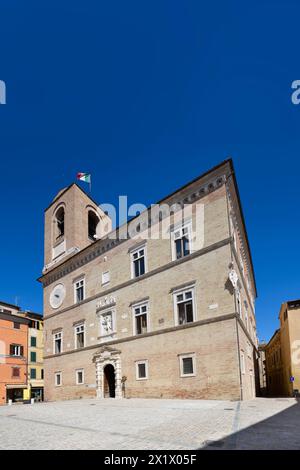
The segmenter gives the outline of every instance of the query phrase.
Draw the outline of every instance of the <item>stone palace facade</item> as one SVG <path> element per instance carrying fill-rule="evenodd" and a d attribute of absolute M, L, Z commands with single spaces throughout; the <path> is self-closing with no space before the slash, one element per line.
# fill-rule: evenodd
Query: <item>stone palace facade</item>
<path fill-rule="evenodd" d="M 160 201 L 157 213 L 149 208 L 124 225 L 113 229 L 110 217 L 76 183 L 59 192 L 45 212 L 45 266 L 40 280 L 44 290 L 44 336 L 45 400 L 55 400 L 94 397 L 152 397 L 161 398 L 250 399 L 256 395 L 256 378 L 257 344 L 255 310 L 256 287 L 250 250 L 232 160 L 227 160 Z"/>

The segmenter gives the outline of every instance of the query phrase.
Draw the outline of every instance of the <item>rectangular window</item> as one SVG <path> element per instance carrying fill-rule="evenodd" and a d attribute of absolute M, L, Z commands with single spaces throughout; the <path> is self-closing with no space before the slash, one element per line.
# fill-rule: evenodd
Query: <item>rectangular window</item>
<path fill-rule="evenodd" d="M 134 335 L 139 335 L 145 333 L 149 330 L 148 319 L 148 305 L 149 304 L 146 303 L 139 305 L 133 307 Z"/>
<path fill-rule="evenodd" d="M 110 272 L 108 271 L 104 272 L 102 274 L 102 285 L 107 284 L 110 282 Z"/>
<path fill-rule="evenodd" d="M 146 248 L 144 247 L 132 252 L 131 255 L 131 270 L 132 278 L 136 278 L 146 273 Z"/>
<path fill-rule="evenodd" d="M 144 380 L 148 379 L 148 361 L 146 360 L 142 360 L 144 361 L 138 361 L 134 364 L 136 364 L 136 380 Z"/>
<path fill-rule="evenodd" d="M 80 370 L 76 370 L 76 384 L 79 385 L 84 384 L 84 370 L 82 369 L 78 369 Z"/>
<path fill-rule="evenodd" d="M 20 329 L 20 323 L 16 322 L 13 323 L 13 328 L 16 329 Z"/>
<path fill-rule="evenodd" d="M 60 372 L 56 372 L 55 375 L 55 386 L 61 386 L 62 384 L 62 373 Z"/>
<path fill-rule="evenodd" d="M 41 378 L 43 381 L 44 377 L 44 369 L 41 369 Z"/>
<path fill-rule="evenodd" d="M 15 377 L 20 377 L 20 368 L 18 367 L 13 367 L 12 370 L 12 377 L 17 378 Z"/>
<path fill-rule="evenodd" d="M 12 344 L 11 346 L 10 344 L 10 355 L 13 356 L 18 357 L 23 356 L 23 346 L 19 345 Z"/>
<path fill-rule="evenodd" d="M 195 320 L 194 294 L 194 289 L 186 289 L 188 290 L 181 291 L 174 294 L 175 310 L 175 321 L 177 325 L 182 325 L 196 321 Z"/>
<path fill-rule="evenodd" d="M 54 342 L 53 347 L 53 353 L 56 354 L 60 354 L 62 351 L 62 332 L 58 332 L 54 334 L 53 339 Z"/>
<path fill-rule="evenodd" d="M 240 354 L 241 364 L 241 373 L 244 374 L 245 374 L 245 356 L 243 351 L 242 350 Z"/>
<path fill-rule="evenodd" d="M 30 355 L 30 361 L 32 362 L 36 362 L 36 352 L 31 352 Z"/>
<path fill-rule="evenodd" d="M 83 348 L 85 345 L 85 328 L 84 324 L 80 324 L 75 327 L 75 348 L 78 349 Z"/>
<path fill-rule="evenodd" d="M 85 296 L 85 280 L 83 279 L 76 281 L 74 285 L 75 293 L 75 303 L 78 303 L 84 300 Z"/>
<path fill-rule="evenodd" d="M 191 354 L 180 355 L 179 357 L 180 363 L 180 373 L 181 377 L 188 377 L 195 376 L 196 374 L 195 354 L 191 352 Z"/>
<path fill-rule="evenodd" d="M 248 310 L 246 307 L 244 311 L 245 317 L 245 324 L 247 331 L 249 327 L 248 320 Z"/>
<path fill-rule="evenodd" d="M 30 369 L 30 378 L 32 379 L 36 379 L 36 369 Z"/>
<path fill-rule="evenodd" d="M 40 329 L 39 326 L 39 321 L 31 320 L 29 326 L 31 328 L 39 330 Z"/>
<path fill-rule="evenodd" d="M 171 235 L 172 237 L 172 254 L 173 260 L 179 259 L 185 257 L 191 253 L 191 223 L 179 228 L 174 230 Z"/>
<path fill-rule="evenodd" d="M 36 337 L 32 337 L 31 335 L 31 347 L 36 347 Z"/>
<path fill-rule="evenodd" d="M 238 289 L 236 293 L 237 303 L 237 310 L 240 317 L 242 316 L 241 303 L 241 294 L 239 290 Z"/>

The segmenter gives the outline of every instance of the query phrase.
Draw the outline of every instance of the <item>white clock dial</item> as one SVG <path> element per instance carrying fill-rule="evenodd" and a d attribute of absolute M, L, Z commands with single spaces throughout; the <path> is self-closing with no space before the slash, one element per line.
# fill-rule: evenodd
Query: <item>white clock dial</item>
<path fill-rule="evenodd" d="M 64 300 L 66 292 L 65 293 L 65 288 L 63 284 L 59 284 L 55 286 L 50 295 L 50 304 L 53 309 L 55 309 L 59 308 L 62 304 Z"/>

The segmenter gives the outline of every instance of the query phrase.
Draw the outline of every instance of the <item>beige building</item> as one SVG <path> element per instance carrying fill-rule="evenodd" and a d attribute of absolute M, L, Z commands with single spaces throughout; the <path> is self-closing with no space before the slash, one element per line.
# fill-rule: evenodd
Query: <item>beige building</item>
<path fill-rule="evenodd" d="M 42 401 L 44 396 L 44 375 L 43 352 L 44 347 L 43 332 L 43 320 L 40 315 L 30 312 L 26 312 L 26 316 L 30 321 L 28 329 L 28 387 L 30 391 L 30 398 L 33 398 L 37 401 Z"/>
<path fill-rule="evenodd" d="M 258 362 L 259 382 L 259 395 L 262 396 L 266 396 L 267 394 L 267 386 L 266 365 L 266 353 L 265 355 L 266 344 L 267 343 L 263 342 L 259 344 L 258 349 L 259 353 Z"/>
<path fill-rule="evenodd" d="M 127 224 L 112 230 L 111 218 L 75 183 L 58 193 L 45 212 L 45 266 L 40 280 L 44 289 L 44 336 L 45 400 L 55 400 L 88 397 L 156 397 L 171 398 L 252 399 L 256 390 L 255 380 L 257 351 L 255 308 L 256 289 L 249 245 L 232 162 L 229 159 L 168 196 L 156 206 L 142 212 Z"/>
<path fill-rule="evenodd" d="M 2 320 L 0 327 L 0 384 L 5 384 L 1 387 L 6 387 L 1 394 L 0 401 L 5 402 L 9 399 L 16 401 L 27 401 L 33 398 L 37 401 L 43 400 L 43 390 L 44 386 L 43 373 L 43 351 L 44 347 L 43 336 L 43 320 L 42 315 L 24 310 L 17 306 L 5 303 L 0 301 L 0 320 Z"/>
<path fill-rule="evenodd" d="M 265 349 L 266 357 L 266 366 L 268 394 L 272 396 L 276 395 L 291 396 L 299 393 L 300 389 L 300 300 L 284 302 L 281 306 L 279 315 L 280 325 L 280 329 L 277 330 L 269 342 Z"/>

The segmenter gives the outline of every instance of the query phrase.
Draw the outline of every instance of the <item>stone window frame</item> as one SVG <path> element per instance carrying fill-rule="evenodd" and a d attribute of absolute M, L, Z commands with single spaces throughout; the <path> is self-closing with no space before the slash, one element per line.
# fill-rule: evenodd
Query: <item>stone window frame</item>
<path fill-rule="evenodd" d="M 146 306 L 146 313 L 147 329 L 146 333 L 149 333 L 151 331 L 150 320 L 150 304 L 149 300 L 145 300 L 147 301 L 142 301 L 132 304 L 131 309 L 132 307 L 132 312 L 133 332 L 133 336 L 137 336 L 138 337 L 145 333 L 142 333 L 138 334 L 136 330 L 136 316 L 140 316 L 141 314 L 136 315 L 135 309 L 139 308 L 143 308 L 141 307 Z"/>
<path fill-rule="evenodd" d="M 148 262 L 147 247 L 147 243 L 144 243 L 139 246 L 134 248 L 129 252 L 130 256 L 130 263 L 131 279 L 137 279 L 139 278 L 148 272 Z M 140 252 L 142 249 L 144 252 L 144 256 L 143 254 L 144 260 L 144 273 L 139 275 L 140 276 L 135 276 L 135 272 L 134 265 L 135 260 L 133 258 L 135 254 Z M 140 258 L 141 257 L 137 258 L 140 259 Z"/>
<path fill-rule="evenodd" d="M 194 353 L 186 353 L 178 355 L 179 359 L 180 377 L 183 378 L 190 377 L 194 377 L 197 375 L 196 366 L 196 353 L 192 352 Z M 188 374 L 184 374 L 183 363 L 183 359 L 187 359 L 190 358 L 192 359 L 193 371 L 193 373 Z"/>
<path fill-rule="evenodd" d="M 136 379 L 137 381 L 141 381 L 148 380 L 149 378 L 149 361 L 146 359 L 142 360 L 135 361 L 136 375 Z M 139 365 L 141 365 L 144 364 L 145 366 L 145 377 L 139 377 Z"/>
<path fill-rule="evenodd" d="M 172 291 L 173 299 L 174 318 L 174 322 L 175 326 L 183 326 L 179 324 L 178 306 L 177 297 L 177 296 L 181 294 L 185 295 L 186 292 L 191 291 L 192 293 L 193 318 L 193 322 L 189 323 L 193 323 L 197 321 L 197 314 L 196 301 L 195 288 L 195 284 L 191 284 L 191 285 L 184 287 Z"/>
<path fill-rule="evenodd" d="M 60 371 L 58 371 L 54 373 L 54 379 L 55 387 L 59 387 L 62 386 L 62 372 Z M 57 378 L 60 377 L 59 382 L 58 384 Z"/>
<path fill-rule="evenodd" d="M 107 271 L 103 271 L 101 277 L 101 285 L 104 286 L 109 284 L 110 282 L 110 272 L 108 269 Z M 104 275 L 108 275 L 108 280 L 104 281 Z"/>
<path fill-rule="evenodd" d="M 236 292 L 236 298 L 237 308 L 237 312 L 240 318 L 242 319 L 242 298 L 241 291 L 239 287 L 237 287 Z"/>
<path fill-rule="evenodd" d="M 85 348 L 86 346 L 86 328 L 85 321 L 80 321 L 82 322 L 77 323 L 73 326 L 74 328 L 74 349 L 76 350 L 80 350 Z M 81 347 L 77 347 L 77 335 L 81 333 L 83 333 L 83 346 Z M 83 331 L 77 331 L 78 328 L 80 328 L 83 327 Z"/>
<path fill-rule="evenodd" d="M 246 302 L 245 300 L 244 305 L 244 321 L 247 331 L 249 330 L 249 316 L 248 307 L 245 302 Z"/>
<path fill-rule="evenodd" d="M 54 355 L 61 354 L 63 351 L 63 332 L 62 330 L 60 331 L 53 332 L 53 353 Z M 61 341 L 61 348 L 60 352 L 56 352 L 55 344 L 57 339 L 60 339 Z M 60 338 L 56 338 L 57 335 L 60 335 Z"/>
<path fill-rule="evenodd" d="M 78 304 L 82 302 L 86 299 L 86 288 L 85 275 L 80 276 L 80 277 L 73 280 L 74 294 L 74 304 Z M 82 300 L 77 300 L 77 289 L 81 288 L 82 287 L 83 287 L 83 296 Z M 83 283 L 82 286 L 78 286 L 76 285 L 82 282 Z"/>
<path fill-rule="evenodd" d="M 85 377 L 84 368 L 79 368 L 75 370 L 75 373 L 76 385 L 84 385 L 85 383 Z M 82 373 L 82 382 L 79 382 L 78 377 L 78 373 L 82 372 L 80 373 Z"/>
<path fill-rule="evenodd" d="M 244 375 L 246 374 L 246 367 L 245 354 L 243 350 L 241 350 L 240 353 L 240 364 L 241 374 Z"/>
<path fill-rule="evenodd" d="M 185 258 L 185 257 L 190 255 L 193 251 L 193 247 L 192 224 L 192 220 L 190 219 L 188 220 L 184 220 L 170 228 L 171 253 L 171 255 L 172 261 L 176 261 L 176 260 Z M 189 249 L 189 253 L 179 258 L 176 257 L 175 235 L 176 232 L 180 231 L 182 236 L 181 237 L 182 239 L 183 235 L 183 230 L 187 228 L 188 229 Z"/>

